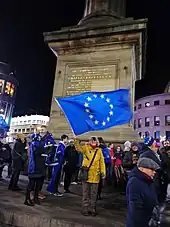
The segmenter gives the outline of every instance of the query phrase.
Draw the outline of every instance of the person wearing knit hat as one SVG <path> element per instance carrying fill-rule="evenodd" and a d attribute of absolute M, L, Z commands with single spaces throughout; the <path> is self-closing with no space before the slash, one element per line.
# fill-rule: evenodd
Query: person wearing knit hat
<path fill-rule="evenodd" d="M 128 184 L 127 185 L 126 194 L 128 210 L 126 225 L 126 227 L 149 227 L 149 223 L 152 216 L 152 213 L 154 208 L 157 204 L 157 197 L 153 181 L 153 178 L 156 172 L 159 168 L 159 166 L 156 162 L 151 159 L 147 158 L 139 158 L 138 162 L 137 163 L 137 167 L 133 169 L 129 176 Z"/>
<path fill-rule="evenodd" d="M 153 159 L 158 165 L 161 165 L 161 160 L 159 155 L 156 151 L 158 150 L 156 148 L 157 144 L 154 138 L 150 136 L 147 136 L 144 140 L 144 144 L 147 148 L 147 150 L 143 153 L 142 153 L 140 157 L 145 157 Z"/>
<path fill-rule="evenodd" d="M 144 143 L 146 146 L 150 147 L 154 144 L 156 144 L 156 142 L 154 138 L 150 136 L 147 136 L 146 138 L 145 136 Z"/>

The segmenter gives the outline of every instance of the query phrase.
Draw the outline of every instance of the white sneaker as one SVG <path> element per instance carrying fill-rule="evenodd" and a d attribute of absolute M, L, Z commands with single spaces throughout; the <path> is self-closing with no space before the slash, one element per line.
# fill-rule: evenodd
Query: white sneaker
<path fill-rule="evenodd" d="M 62 197 L 64 195 L 62 193 L 58 192 L 54 194 L 53 195 L 57 197 Z"/>
<path fill-rule="evenodd" d="M 77 182 L 73 182 L 70 184 L 74 185 L 77 185 Z"/>

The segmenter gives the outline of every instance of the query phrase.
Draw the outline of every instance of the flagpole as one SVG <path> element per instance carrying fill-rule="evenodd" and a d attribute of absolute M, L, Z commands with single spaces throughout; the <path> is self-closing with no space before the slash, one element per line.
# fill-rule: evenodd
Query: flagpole
<path fill-rule="evenodd" d="M 68 123 L 72 132 L 73 136 L 77 136 L 76 135 L 67 117 L 63 109 L 56 98 L 55 99 L 55 100 L 57 103 L 59 107 L 62 111 L 63 112 Z"/>

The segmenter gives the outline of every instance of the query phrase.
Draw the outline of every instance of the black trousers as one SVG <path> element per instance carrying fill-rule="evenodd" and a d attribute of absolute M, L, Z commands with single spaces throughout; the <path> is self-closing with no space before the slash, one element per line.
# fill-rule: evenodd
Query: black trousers
<path fill-rule="evenodd" d="M 66 166 L 64 168 L 65 175 L 64 180 L 64 190 L 69 190 L 70 185 L 71 183 L 72 177 L 75 172 L 73 169 L 69 168 Z"/>
<path fill-rule="evenodd" d="M 47 168 L 47 177 L 49 181 L 51 180 L 53 167 L 49 166 Z"/>
<path fill-rule="evenodd" d="M 31 191 L 34 191 L 34 199 L 38 199 L 39 192 L 40 192 L 43 186 L 44 181 L 44 177 L 39 177 L 41 178 L 29 178 L 29 180 L 26 193 L 26 200 L 30 200 L 30 195 Z"/>
<path fill-rule="evenodd" d="M 8 176 L 9 178 L 12 174 L 12 163 L 8 163 Z"/>
<path fill-rule="evenodd" d="M 55 184 L 56 192 L 58 192 L 58 188 L 60 181 L 62 169 L 62 166 L 59 170 L 55 180 Z"/>
<path fill-rule="evenodd" d="M 9 189 L 12 189 L 13 190 L 17 188 L 18 186 L 18 182 L 20 174 L 20 170 L 13 170 L 12 173 L 11 179 L 9 185 Z"/>

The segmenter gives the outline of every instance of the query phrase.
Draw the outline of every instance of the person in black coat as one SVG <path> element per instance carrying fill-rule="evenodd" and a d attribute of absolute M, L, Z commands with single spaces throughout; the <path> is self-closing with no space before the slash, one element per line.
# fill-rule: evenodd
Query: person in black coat
<path fill-rule="evenodd" d="M 26 155 L 25 143 L 25 139 L 23 134 L 19 134 L 18 133 L 17 138 L 12 151 L 12 174 L 8 189 L 10 190 L 17 191 L 21 189 L 18 186 L 18 182 L 20 174 L 20 173 L 24 168 L 24 164 L 26 160 L 27 154 Z"/>
<path fill-rule="evenodd" d="M 65 172 L 64 181 L 64 187 L 65 193 L 69 193 L 70 192 L 69 188 L 71 183 L 72 176 L 76 173 L 77 166 L 79 161 L 79 155 L 75 148 L 74 143 L 74 141 L 70 141 L 69 145 L 65 148 L 64 157 L 64 163 L 65 161 L 64 168 L 64 174 Z"/>
<path fill-rule="evenodd" d="M 40 202 L 38 196 L 40 191 L 41 191 L 44 181 L 46 173 L 46 169 L 45 166 L 47 154 L 46 155 L 46 150 L 44 147 L 44 142 L 39 134 L 34 134 L 32 137 L 32 141 L 30 145 L 30 148 L 28 170 L 29 183 L 28 184 L 26 193 L 25 200 L 24 204 L 28 206 L 32 206 L 35 204 L 40 205 Z M 31 190 L 32 191 L 34 191 L 34 200 L 32 201 L 30 197 Z"/>
<path fill-rule="evenodd" d="M 149 223 L 153 213 L 154 208 L 157 204 L 157 196 L 155 190 L 155 188 L 153 182 L 153 178 L 155 174 L 157 169 L 159 169 L 159 165 L 151 159 L 147 158 L 140 158 L 138 161 L 137 166 L 132 171 L 129 176 L 129 178 L 127 186 L 126 193 L 128 212 L 127 216 L 126 227 L 149 227 Z"/>
<path fill-rule="evenodd" d="M 125 155 L 123 159 L 123 167 L 128 174 L 136 165 L 139 158 L 138 144 L 134 142 L 131 144 L 131 148 L 130 151 L 126 151 Z"/>

